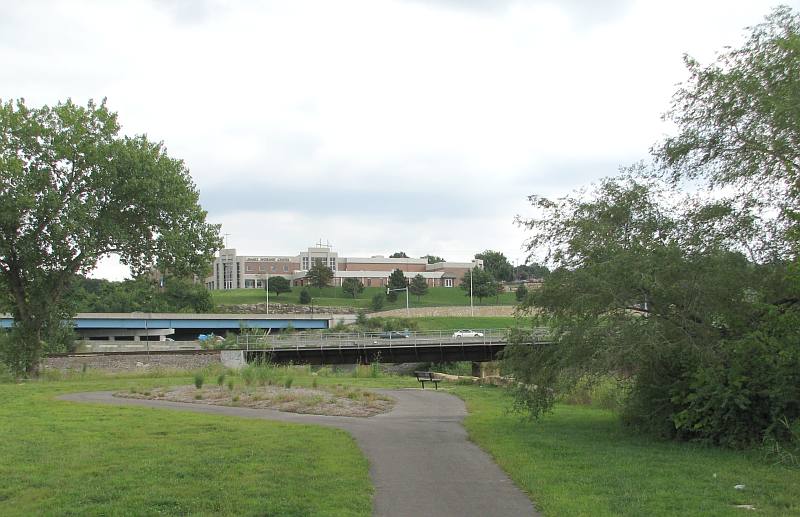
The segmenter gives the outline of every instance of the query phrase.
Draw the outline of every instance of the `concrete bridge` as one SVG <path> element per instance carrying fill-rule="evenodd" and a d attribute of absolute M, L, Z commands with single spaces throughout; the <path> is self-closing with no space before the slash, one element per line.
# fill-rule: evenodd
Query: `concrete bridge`
<path fill-rule="evenodd" d="M 238 341 L 239 350 L 227 351 L 231 361 L 241 361 L 241 364 L 262 361 L 274 363 L 329 364 L 369 364 L 374 362 L 393 363 L 416 362 L 448 362 L 461 361 L 482 362 L 493 361 L 508 343 L 509 329 L 481 329 L 476 337 L 454 337 L 454 331 L 358 333 L 336 333 L 269 336 L 239 336 Z M 542 345 L 550 343 L 546 328 L 535 328 L 530 331 L 528 343 Z"/>

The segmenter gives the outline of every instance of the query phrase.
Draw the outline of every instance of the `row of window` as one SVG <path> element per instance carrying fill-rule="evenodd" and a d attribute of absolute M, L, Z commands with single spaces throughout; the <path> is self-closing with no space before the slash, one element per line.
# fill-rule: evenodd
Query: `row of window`
<path fill-rule="evenodd" d="M 258 268 L 251 264 L 247 264 L 246 269 L 248 274 L 252 274 L 260 272 L 267 272 L 266 264 L 260 264 Z M 273 264 L 269 266 L 269 272 L 277 272 L 279 267 Z M 289 272 L 289 267 L 286 263 L 282 266 L 282 270 L 285 274 Z"/>

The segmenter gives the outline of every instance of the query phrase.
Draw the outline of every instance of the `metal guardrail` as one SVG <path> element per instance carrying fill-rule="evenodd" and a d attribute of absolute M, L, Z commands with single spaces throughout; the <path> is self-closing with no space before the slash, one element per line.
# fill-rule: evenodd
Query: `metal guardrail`
<path fill-rule="evenodd" d="M 245 334 L 237 336 L 237 348 L 245 350 L 262 350 L 316 348 L 334 349 L 345 348 L 396 347 L 469 344 L 494 344 L 507 342 L 511 331 L 504 329 L 473 329 L 480 335 L 471 337 L 453 337 L 458 329 L 435 331 L 395 331 L 356 333 L 312 332 L 295 332 L 290 334 L 262 335 Z M 547 341 L 548 329 L 541 327 L 532 329 L 531 338 L 533 342 Z"/>

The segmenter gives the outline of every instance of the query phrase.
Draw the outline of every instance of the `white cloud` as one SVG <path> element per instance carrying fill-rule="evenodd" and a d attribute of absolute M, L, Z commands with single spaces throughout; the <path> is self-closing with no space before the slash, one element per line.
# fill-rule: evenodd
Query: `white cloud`
<path fill-rule="evenodd" d="M 670 130 L 660 119 L 678 82 L 686 77 L 681 58 L 685 51 L 707 62 L 719 49 L 742 42 L 745 26 L 760 22 L 772 5 L 766 1 L 653 2 L 621 0 L 611 2 L 567 1 L 348 0 L 337 2 L 298 0 L 293 2 L 217 1 L 35 1 L 5 5 L 0 27 L 0 90 L 6 98 L 23 97 L 33 104 L 106 97 L 128 133 L 146 133 L 188 163 L 213 222 L 220 222 L 242 252 L 294 253 L 323 236 L 344 253 L 370 254 L 403 250 L 462 259 L 490 247 L 516 258 L 525 235 L 511 223 L 531 192 L 560 195 L 579 185 L 616 172 L 617 167 L 647 157 L 649 147 Z"/>

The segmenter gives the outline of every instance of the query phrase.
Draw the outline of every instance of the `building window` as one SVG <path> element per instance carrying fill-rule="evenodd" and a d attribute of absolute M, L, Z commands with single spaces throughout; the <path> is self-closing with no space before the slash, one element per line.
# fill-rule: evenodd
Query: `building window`
<path fill-rule="evenodd" d="M 371 279 L 367 279 L 366 283 L 368 287 L 371 287 L 372 283 L 371 284 Z"/>
<path fill-rule="evenodd" d="M 283 272 L 288 272 L 289 270 L 288 265 L 284 265 L 283 268 Z"/>
<path fill-rule="evenodd" d="M 270 271 L 274 272 L 276 270 L 276 266 L 275 265 L 271 265 L 270 267 Z"/>
<path fill-rule="evenodd" d="M 251 279 L 245 279 L 244 283 L 244 287 L 247 288 L 255 288 L 255 281 Z"/>
<path fill-rule="evenodd" d="M 451 278 L 445 278 L 444 281 L 444 287 L 453 287 L 453 279 Z"/>

